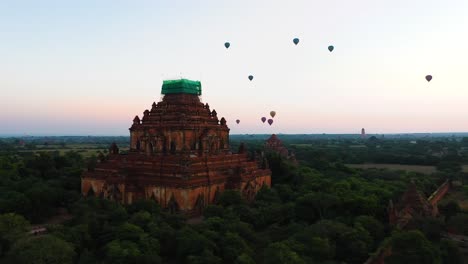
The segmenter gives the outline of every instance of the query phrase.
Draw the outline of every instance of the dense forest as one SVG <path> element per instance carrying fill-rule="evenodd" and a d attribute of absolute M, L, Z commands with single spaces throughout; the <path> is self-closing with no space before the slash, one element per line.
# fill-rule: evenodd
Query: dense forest
<path fill-rule="evenodd" d="M 415 218 L 406 230 L 397 230 L 388 223 L 387 207 L 390 199 L 397 202 L 411 180 L 427 198 L 446 179 L 457 181 L 461 193 L 468 193 L 468 178 L 461 168 L 468 160 L 464 151 L 468 144 L 468 139 L 388 139 L 373 137 L 366 139 L 308 139 L 282 138 L 290 150 L 294 151 L 299 164 L 295 165 L 273 153 L 268 154 L 268 161 L 272 174 L 272 188 L 262 188 L 253 203 L 243 200 L 238 191 L 225 191 L 217 204 L 206 206 L 202 219 L 189 219 L 181 214 L 172 214 L 162 209 L 153 201 L 139 201 L 127 206 L 94 197 L 84 198 L 80 195 L 80 174 L 95 163 L 97 154 L 106 154 L 104 145 L 116 141 L 126 145 L 126 138 L 108 138 L 103 141 L 87 138 L 68 142 L 66 137 L 47 139 L 0 139 L 0 262 L 7 263 L 238 263 L 363 263 L 382 246 L 392 245 L 393 255 L 385 259 L 385 263 L 463 263 L 462 247 L 443 236 L 447 232 L 468 236 L 468 212 L 453 199 L 439 205 L 440 217 Z M 429 175 L 414 172 L 379 169 L 351 169 L 344 164 L 364 162 L 437 165 L 437 172 Z M 99 144 L 99 153 L 87 157 L 72 148 L 66 151 L 43 151 L 46 142 L 50 145 L 60 145 L 62 150 L 71 144 Z M 261 138 L 242 138 L 251 152 L 261 150 L 263 142 Z M 34 235 L 30 231 L 38 225 L 47 227 L 47 232 Z M 239 145 L 240 139 L 233 137 L 231 144 L 234 152 Z"/>

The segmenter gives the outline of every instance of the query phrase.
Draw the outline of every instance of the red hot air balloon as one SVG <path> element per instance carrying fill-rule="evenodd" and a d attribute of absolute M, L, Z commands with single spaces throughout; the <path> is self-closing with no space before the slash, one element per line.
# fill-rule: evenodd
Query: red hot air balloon
<path fill-rule="evenodd" d="M 432 80 L 432 75 L 426 75 L 425 79 L 429 82 Z"/>
<path fill-rule="evenodd" d="M 271 117 L 274 118 L 276 114 L 276 112 L 275 111 L 271 111 L 270 114 Z"/>
<path fill-rule="evenodd" d="M 239 124 L 240 122 L 239 118 L 238 120 L 237 118 L 236 123 Z"/>
<path fill-rule="evenodd" d="M 270 126 L 272 125 L 273 121 L 273 119 L 268 119 L 268 122 Z"/>
<path fill-rule="evenodd" d="M 264 124 L 267 119 L 266 117 L 262 117 L 261 120 Z"/>

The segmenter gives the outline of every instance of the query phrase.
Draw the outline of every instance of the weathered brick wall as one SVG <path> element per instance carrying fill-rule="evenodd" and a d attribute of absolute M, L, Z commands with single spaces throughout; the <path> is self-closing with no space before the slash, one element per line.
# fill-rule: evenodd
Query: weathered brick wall
<path fill-rule="evenodd" d="M 450 189 L 451 187 L 451 182 L 448 180 L 446 180 L 442 185 L 438 187 L 438 188 L 428 199 L 428 201 L 431 205 L 436 206 L 437 206 L 438 202 L 445 197 L 445 196 Z"/>

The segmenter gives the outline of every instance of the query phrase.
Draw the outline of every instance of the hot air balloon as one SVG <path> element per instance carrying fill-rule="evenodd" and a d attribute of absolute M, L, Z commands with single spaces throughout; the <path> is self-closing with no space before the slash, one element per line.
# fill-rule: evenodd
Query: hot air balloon
<path fill-rule="evenodd" d="M 225 42 L 224 45 L 227 50 L 230 46 L 230 43 L 229 42 Z"/>
<path fill-rule="evenodd" d="M 262 117 L 261 120 L 264 124 L 267 119 L 266 117 Z"/>
<path fill-rule="evenodd" d="M 270 126 L 272 125 L 273 121 L 273 119 L 268 119 L 268 122 Z"/>
<path fill-rule="evenodd" d="M 238 120 L 237 118 L 236 123 L 239 124 L 240 122 L 239 118 Z"/>
<path fill-rule="evenodd" d="M 271 111 L 270 114 L 271 117 L 274 118 L 276 114 L 276 112 L 275 111 Z"/>
<path fill-rule="evenodd" d="M 299 42 L 299 39 L 298 38 L 294 38 L 293 41 L 293 42 L 296 46 Z"/>
<path fill-rule="evenodd" d="M 425 79 L 429 82 L 432 80 L 432 75 L 426 75 Z"/>
<path fill-rule="evenodd" d="M 249 75 L 248 78 L 251 82 L 253 80 L 253 76 L 251 75 Z"/>
<path fill-rule="evenodd" d="M 334 46 L 333 45 L 329 45 L 331 46 L 328 46 L 328 49 L 331 53 L 334 49 Z"/>

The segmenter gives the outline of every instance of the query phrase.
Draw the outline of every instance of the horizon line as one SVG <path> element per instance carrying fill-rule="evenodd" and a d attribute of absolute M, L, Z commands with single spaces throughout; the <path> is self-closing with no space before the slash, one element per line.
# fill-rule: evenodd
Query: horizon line
<path fill-rule="evenodd" d="M 129 137 L 129 135 L 122 135 L 100 134 L 0 134 L 0 138 L 25 137 Z M 255 135 L 270 135 L 274 134 L 281 135 L 356 135 L 360 136 L 362 133 L 238 133 L 234 134 L 230 134 L 230 136 Z M 388 133 L 366 133 L 365 135 L 369 136 L 376 135 L 401 135 L 424 134 L 468 134 L 468 131 L 464 132 L 402 132 L 394 133 L 396 132 Z"/>

